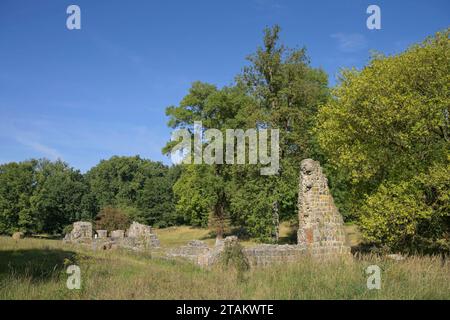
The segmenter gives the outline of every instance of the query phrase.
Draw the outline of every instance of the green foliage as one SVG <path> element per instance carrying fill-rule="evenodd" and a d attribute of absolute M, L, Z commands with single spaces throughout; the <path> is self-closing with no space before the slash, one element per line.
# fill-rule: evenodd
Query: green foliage
<path fill-rule="evenodd" d="M 73 224 L 68 224 L 70 225 L 67 225 L 64 227 L 62 232 L 64 235 L 69 234 L 72 232 L 73 228 Z"/>
<path fill-rule="evenodd" d="M 449 138 L 449 114 L 450 52 L 449 29 L 396 56 L 385 57 L 380 55 L 374 56 L 368 65 L 361 71 L 347 70 L 342 73 L 340 84 L 333 91 L 334 98 L 320 109 L 316 129 L 317 139 L 328 160 L 327 166 L 331 175 L 331 179 L 340 190 L 338 203 L 348 216 L 360 217 L 363 232 L 367 240 L 397 249 L 409 249 L 413 246 L 431 249 L 448 242 L 448 205 L 444 204 L 448 196 L 448 182 L 441 173 L 448 172 Z"/>
<path fill-rule="evenodd" d="M 111 206 L 119 208 L 128 213 L 133 219 L 142 223 L 163 226 L 172 225 L 177 222 L 177 218 L 174 214 L 175 209 L 174 205 L 172 187 L 179 174 L 179 169 L 173 168 L 169 168 L 161 163 L 143 159 L 138 156 L 130 157 L 121 157 L 115 156 L 107 160 L 103 160 L 86 174 L 87 179 L 90 186 L 91 194 L 94 198 L 98 207 L 102 207 Z"/>
<path fill-rule="evenodd" d="M 245 254 L 244 254 L 242 245 L 238 242 L 229 242 L 225 241 L 224 249 L 220 255 L 220 262 L 224 269 L 232 269 L 236 272 L 237 280 L 241 283 L 245 278 L 245 272 L 250 269 L 250 264 Z"/>
<path fill-rule="evenodd" d="M 446 151 L 448 147 L 448 108 L 450 101 L 448 90 L 450 70 L 448 31 L 428 40 L 424 44 L 414 46 L 400 55 L 389 57 L 376 57 L 360 73 L 354 70 L 342 72 L 341 84 L 332 92 L 336 98 L 321 108 L 318 118 L 317 134 L 319 142 L 332 164 L 345 172 L 353 184 L 359 184 L 365 191 L 369 191 L 385 179 L 397 179 L 409 178 L 418 172 L 422 172 L 436 160 L 442 161 L 446 159 Z"/>
<path fill-rule="evenodd" d="M 177 201 L 176 210 L 183 218 L 185 222 L 191 225 L 204 227 L 208 226 L 208 216 L 212 211 L 215 204 L 218 200 L 218 194 L 220 191 L 216 190 L 220 185 L 220 177 L 216 177 L 214 174 L 214 169 L 212 166 L 204 165 L 187 165 L 183 167 L 181 176 L 174 186 L 174 191 L 177 196 Z"/>
<path fill-rule="evenodd" d="M 61 232 L 65 226 L 73 221 L 76 221 L 86 217 L 85 212 L 82 207 L 82 200 L 88 189 L 83 177 L 79 172 L 71 168 L 65 163 L 61 161 L 51 162 L 48 159 L 39 161 L 35 171 L 35 188 L 33 194 L 30 198 L 30 208 L 33 214 L 36 231 L 48 233 Z"/>
<path fill-rule="evenodd" d="M 116 230 L 125 230 L 129 228 L 130 222 L 130 218 L 124 211 L 117 208 L 112 207 L 108 207 L 102 208 L 96 218 L 95 224 L 97 230 L 106 230 L 109 232 Z"/>
<path fill-rule="evenodd" d="M 66 224 L 81 218 L 84 212 L 82 200 L 88 191 L 82 175 L 77 171 L 69 167 L 66 163 L 60 161 L 52 162 L 44 160 L 33 160 L 20 163 L 11 163 L 0 166 L 0 233 L 10 233 L 19 230 L 29 233 L 43 232 L 50 233 L 60 233 Z"/>
<path fill-rule="evenodd" d="M 20 163 L 9 163 L 0 166 L 0 233 L 5 233 L 10 234 L 16 231 L 28 231 L 33 225 L 34 220 L 30 206 L 30 198 L 34 190 L 34 172 L 36 165 L 36 161 L 29 161 Z"/>
<path fill-rule="evenodd" d="M 249 234 L 264 241 L 271 241 L 275 228 L 274 207 L 279 208 L 279 217 L 288 218 L 296 214 L 298 171 L 300 160 L 315 153 L 318 148 L 310 132 L 318 106 L 328 98 L 327 89 L 327 77 L 323 71 L 311 68 L 304 49 L 296 50 L 288 49 L 279 44 L 279 26 L 273 28 L 265 30 L 264 45 L 248 58 L 250 63 L 232 86 L 219 89 L 215 85 L 199 82 L 193 83 L 188 93 L 177 106 L 169 106 L 166 111 L 170 119 L 168 125 L 173 128 L 188 128 L 192 134 L 194 121 L 202 121 L 204 129 L 213 128 L 218 129 L 223 133 L 228 129 L 269 128 L 280 129 L 281 167 L 279 175 L 275 177 L 265 177 L 260 175 L 260 166 L 250 165 L 237 165 L 231 166 L 215 164 L 208 168 L 199 165 L 185 166 L 180 179 L 173 188 L 177 198 L 177 211 L 191 224 L 205 226 L 209 216 L 213 217 L 216 225 L 224 226 L 230 217 L 233 224 L 247 229 Z M 167 154 L 177 142 L 170 141 L 162 151 Z M 218 235 L 224 232 L 218 227 Z"/>
<path fill-rule="evenodd" d="M 382 184 L 374 194 L 367 198 L 361 210 L 361 229 L 367 240 L 380 245 L 387 245 L 394 249 L 425 252 L 450 252 L 450 164 L 433 166 L 428 173 L 423 173 L 408 181 L 402 181 L 396 184 L 392 183 L 386 185 Z"/>
<path fill-rule="evenodd" d="M 23 231 L 29 233 L 61 233 L 67 225 L 80 220 L 93 221 L 97 215 L 100 207 L 113 206 L 119 208 L 132 219 L 144 223 L 164 226 L 176 224 L 179 220 L 175 213 L 172 186 L 179 176 L 180 168 L 176 167 L 169 168 L 158 162 L 154 162 L 136 157 L 114 157 L 109 160 L 103 161 L 85 175 L 59 160 L 54 162 L 45 159 L 5 164 L 0 166 L 0 234 L 10 234 L 16 231 Z"/>

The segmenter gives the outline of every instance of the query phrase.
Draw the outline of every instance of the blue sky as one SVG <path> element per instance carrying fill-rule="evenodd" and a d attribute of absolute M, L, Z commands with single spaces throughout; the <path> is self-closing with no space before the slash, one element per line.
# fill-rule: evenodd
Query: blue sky
<path fill-rule="evenodd" d="M 193 81 L 200 80 L 221 86 L 230 84 L 246 63 L 245 57 L 254 51 L 261 43 L 263 27 L 278 23 L 282 28 L 282 41 L 289 46 L 306 46 L 313 66 L 323 68 L 329 75 L 331 85 L 335 84 L 336 74 L 341 67 L 362 67 L 368 60 L 370 49 L 390 54 L 402 51 L 409 45 L 450 26 L 450 0 L 406 1 L 321 0 L 311 1 L 254 0 L 244 1 L 192 1 L 56 0 L 0 0 L 0 163 L 43 157 L 54 159 L 60 158 L 84 172 L 102 160 L 114 155 L 136 155 L 170 163 L 169 158 L 161 154 L 161 148 L 171 136 L 164 111 L 167 106 L 177 104 L 186 93 Z M 71 4 L 77 4 L 81 9 L 82 30 L 67 30 L 66 25 L 66 8 Z M 381 7 L 381 30 L 368 30 L 366 26 L 366 9 L 372 3 Z"/>

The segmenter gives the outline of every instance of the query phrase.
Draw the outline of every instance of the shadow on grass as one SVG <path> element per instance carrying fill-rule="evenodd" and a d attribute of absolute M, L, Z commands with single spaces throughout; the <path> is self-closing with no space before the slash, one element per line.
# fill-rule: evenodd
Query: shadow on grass
<path fill-rule="evenodd" d="M 282 245 L 286 244 L 290 244 L 293 245 L 297 244 L 297 228 L 293 229 L 292 229 L 287 232 L 286 232 L 285 236 L 280 236 L 278 240 L 278 244 Z"/>
<path fill-rule="evenodd" d="M 57 249 L 23 249 L 21 250 L 12 250 L 0 251 L 0 278 L 9 277 L 7 276 L 18 278 L 28 278 L 34 281 L 44 281 L 60 274 L 63 269 L 68 265 L 72 264 L 76 264 L 76 252 L 68 251 Z"/>

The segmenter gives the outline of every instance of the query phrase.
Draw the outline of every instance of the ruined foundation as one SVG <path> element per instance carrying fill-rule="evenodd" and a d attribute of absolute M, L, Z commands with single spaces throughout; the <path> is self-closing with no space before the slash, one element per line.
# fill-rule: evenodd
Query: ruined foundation
<path fill-rule="evenodd" d="M 156 235 L 152 231 L 151 227 L 149 226 L 133 222 L 127 232 L 123 230 L 115 230 L 110 232 L 109 238 L 108 236 L 107 230 L 97 230 L 94 238 L 93 235 L 92 223 L 79 221 L 73 224 L 73 230 L 65 236 L 64 240 L 65 242 L 90 244 L 94 250 L 99 249 L 108 250 L 106 249 L 123 248 L 133 250 L 141 251 L 152 248 L 156 248 L 160 246 L 160 243 Z"/>
<path fill-rule="evenodd" d="M 301 161 L 299 181 L 298 209 L 299 227 L 297 235 L 298 244 L 294 245 L 273 245 L 265 244 L 243 248 L 243 252 L 252 266 L 264 266 L 276 263 L 286 263 L 298 261 L 303 257 L 308 256 L 315 258 L 328 258 L 346 255 L 350 254 L 350 249 L 345 243 L 345 234 L 343 226 L 343 219 L 335 205 L 329 190 L 327 178 L 323 174 L 319 162 L 309 159 Z M 93 248 L 110 249 L 118 247 L 141 251 L 150 248 L 160 247 L 160 242 L 150 226 L 133 222 L 127 231 L 121 230 L 112 231 L 108 238 L 106 230 L 97 230 L 96 238 L 92 239 L 92 224 L 88 222 L 76 222 L 71 233 L 66 236 L 65 240 L 76 243 L 92 243 Z M 166 254 L 168 258 L 179 258 L 186 259 L 203 267 L 210 267 L 217 262 L 226 245 L 233 245 L 239 242 L 236 236 L 232 236 L 216 242 L 215 246 L 211 248 L 204 242 L 199 240 L 190 241 L 187 245 L 168 250 Z"/>
<path fill-rule="evenodd" d="M 264 266 L 276 263 L 286 263 L 298 261 L 301 257 L 310 256 L 314 258 L 330 258 L 350 254 L 350 249 L 345 243 L 345 233 L 343 227 L 343 220 L 335 205 L 329 190 L 327 178 L 323 174 L 319 162 L 310 159 L 306 159 L 301 162 L 300 167 L 298 209 L 299 225 L 297 245 L 273 245 L 265 244 L 244 248 L 243 251 L 252 266 Z M 173 249 L 168 253 L 168 257 L 178 257 L 187 259 L 203 267 L 209 267 L 215 263 L 223 250 L 225 241 L 233 242 L 237 241 L 237 237 L 227 237 L 223 241 L 219 241 L 214 248 L 209 248 L 204 242 L 197 240 L 191 241 L 185 246 Z"/>

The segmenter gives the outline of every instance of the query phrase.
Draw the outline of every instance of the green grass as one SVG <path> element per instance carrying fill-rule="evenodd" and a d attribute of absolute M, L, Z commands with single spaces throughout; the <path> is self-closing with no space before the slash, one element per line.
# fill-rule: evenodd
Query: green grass
<path fill-rule="evenodd" d="M 177 226 L 173 227 L 158 229 L 154 230 L 158 237 L 161 243 L 161 246 L 167 248 L 180 246 L 185 245 L 191 240 L 201 240 L 205 242 L 208 246 L 212 247 L 215 243 L 215 237 L 212 232 L 208 229 L 200 228 L 189 226 Z M 245 246 L 255 245 L 257 243 L 254 241 L 248 240 L 246 241 L 242 241 L 242 245 Z"/>
<path fill-rule="evenodd" d="M 158 258 L 157 252 L 142 254 L 120 250 L 102 251 L 93 251 L 88 247 L 84 247 L 64 244 L 59 240 L 27 239 L 15 241 L 8 237 L 0 237 L 0 299 L 335 299 L 450 299 L 450 261 L 443 262 L 439 257 L 411 257 L 399 262 L 384 259 L 374 256 L 367 256 L 339 261 L 319 262 L 307 259 L 291 264 L 278 265 L 262 269 L 253 269 L 246 273 L 244 281 L 237 281 L 236 273 L 231 270 L 224 271 L 220 268 L 209 270 L 203 270 L 189 263 Z M 365 268 L 372 264 L 376 264 L 382 268 L 382 290 L 367 290 Z M 69 264 L 77 264 L 81 267 L 82 290 L 69 290 L 65 287 L 68 275 L 64 272 Z M 171 246 L 189 236 L 180 234 L 172 239 Z M 159 234 L 162 242 L 172 238 L 168 235 Z"/>

